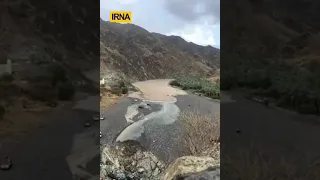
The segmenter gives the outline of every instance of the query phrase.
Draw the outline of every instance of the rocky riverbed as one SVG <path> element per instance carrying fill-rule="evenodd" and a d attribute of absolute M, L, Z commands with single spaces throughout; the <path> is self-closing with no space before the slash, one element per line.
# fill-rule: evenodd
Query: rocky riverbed
<path fill-rule="evenodd" d="M 103 135 L 101 139 L 101 171 L 102 179 L 155 179 L 193 179 L 202 177 L 205 179 L 220 179 L 219 160 L 216 155 L 211 157 L 207 154 L 199 154 L 199 156 L 188 156 L 189 154 L 181 144 L 182 138 L 182 129 L 181 123 L 178 119 L 181 111 L 190 111 L 196 109 L 203 113 L 213 114 L 220 112 L 220 104 L 205 98 L 192 95 L 169 86 L 170 80 L 152 80 L 133 84 L 141 91 L 130 94 L 129 97 L 120 99 L 116 104 L 103 111 L 102 115 L 107 119 L 101 122 L 100 128 Z"/>

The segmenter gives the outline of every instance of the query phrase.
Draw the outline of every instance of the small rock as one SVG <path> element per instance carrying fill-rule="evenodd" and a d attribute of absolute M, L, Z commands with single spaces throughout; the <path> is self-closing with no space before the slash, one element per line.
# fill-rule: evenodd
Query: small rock
<path fill-rule="evenodd" d="M 138 173 L 144 173 L 145 169 L 143 167 L 139 167 L 137 170 Z"/>
<path fill-rule="evenodd" d="M 145 108 L 144 105 L 140 105 L 137 107 L 141 109 Z"/>
<path fill-rule="evenodd" d="M 92 124 L 88 121 L 84 123 L 85 128 L 86 127 L 90 127 L 91 125 Z"/>
<path fill-rule="evenodd" d="M 94 115 L 93 118 L 94 121 L 99 121 L 101 117 L 100 118 L 100 114 L 96 114 L 98 115 Z"/>

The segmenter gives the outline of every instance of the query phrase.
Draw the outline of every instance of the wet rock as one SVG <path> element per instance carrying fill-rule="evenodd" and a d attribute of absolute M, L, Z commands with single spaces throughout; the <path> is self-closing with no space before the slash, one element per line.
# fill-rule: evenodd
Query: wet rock
<path fill-rule="evenodd" d="M 146 170 L 142 167 L 141 167 L 137 169 L 137 172 L 140 173 L 144 173 L 145 171 Z"/>
<path fill-rule="evenodd" d="M 142 103 L 138 104 L 138 108 L 141 109 L 150 109 L 151 107 L 150 103 L 140 102 Z"/>
<path fill-rule="evenodd" d="M 101 158 L 101 171 L 102 179 L 109 179 L 107 178 L 124 180 L 131 179 L 151 179 L 155 180 L 160 179 L 165 167 L 164 163 L 158 159 L 155 155 L 148 151 L 143 148 L 139 142 L 130 140 L 130 141 L 121 142 L 114 145 L 110 145 L 102 147 Z"/>
<path fill-rule="evenodd" d="M 206 177 L 210 179 L 210 175 L 214 177 L 214 180 L 216 179 L 220 179 L 220 169 L 218 174 L 217 170 L 220 165 L 219 160 L 209 157 L 184 156 L 177 159 L 171 164 L 169 166 L 164 174 L 164 178 L 162 178 L 167 180 L 180 179 L 184 179 L 188 178 L 191 180 L 192 178 L 196 179 L 200 179 L 201 176 Z"/>

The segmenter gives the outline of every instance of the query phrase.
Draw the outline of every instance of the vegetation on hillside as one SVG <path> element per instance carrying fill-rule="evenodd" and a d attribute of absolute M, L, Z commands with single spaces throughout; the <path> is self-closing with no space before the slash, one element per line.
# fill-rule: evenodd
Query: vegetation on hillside
<path fill-rule="evenodd" d="M 315 71 L 313 72 L 303 67 L 288 64 L 279 60 L 249 60 L 245 58 L 238 58 L 225 59 L 223 66 L 224 66 L 224 70 L 222 73 L 223 80 L 221 83 L 222 90 L 227 90 L 233 88 L 244 88 L 253 90 L 252 95 L 269 97 L 272 100 L 274 100 L 276 105 L 296 110 L 302 113 L 320 113 L 320 72 Z"/>
<path fill-rule="evenodd" d="M 174 80 L 170 82 L 170 85 L 175 86 L 181 87 L 184 90 L 191 90 L 197 93 L 200 93 L 204 95 L 213 99 L 219 99 L 220 97 L 220 85 L 219 83 L 215 83 L 204 78 L 197 76 L 179 76 Z"/>
<path fill-rule="evenodd" d="M 128 82 L 124 80 L 119 80 L 117 81 L 113 84 L 111 86 L 110 92 L 119 96 L 124 94 L 128 94 L 129 90 L 131 86 L 132 85 Z"/>

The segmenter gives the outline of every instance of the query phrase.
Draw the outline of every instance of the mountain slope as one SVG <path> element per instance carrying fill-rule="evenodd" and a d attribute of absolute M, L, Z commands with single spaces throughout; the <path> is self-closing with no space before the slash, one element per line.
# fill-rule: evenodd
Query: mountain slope
<path fill-rule="evenodd" d="M 222 6 L 228 6 L 230 11 L 222 11 L 222 27 L 228 27 L 224 32 L 221 45 L 223 49 L 223 68 L 221 85 L 222 89 L 227 89 L 240 87 L 254 90 L 255 95 L 267 97 L 275 104 L 282 107 L 293 109 L 302 113 L 320 113 L 320 82 L 319 84 L 320 55 L 319 51 L 320 45 L 320 33 L 319 35 L 320 21 L 320 2 L 313 0 L 304 1 L 300 0 L 287 1 L 263 0 L 244 0 L 234 1 L 228 0 L 223 2 Z"/>
<path fill-rule="evenodd" d="M 98 47 L 99 38 L 98 33 L 94 31 L 94 27 L 99 24 L 98 20 L 93 21 L 98 14 L 99 3 L 88 3 L 82 0 L 78 1 L 72 0 L 42 1 L 32 0 L 22 0 L 18 1 L 0 2 L 0 38 L 1 54 L 4 54 L 15 63 L 22 64 L 29 61 L 31 65 L 37 63 L 51 63 L 55 60 L 74 69 L 83 70 L 87 70 L 92 68 L 96 68 L 97 64 L 91 62 L 98 59 L 99 54 Z M 88 13 L 89 11 L 98 13 Z"/>
<path fill-rule="evenodd" d="M 100 57 L 103 64 L 107 67 L 123 73 L 132 79 L 141 80 L 163 78 L 171 78 L 175 75 L 182 74 L 200 74 L 204 75 L 212 72 L 219 67 L 220 60 L 219 57 L 219 50 L 210 46 L 205 47 L 184 41 L 182 38 L 174 36 L 166 36 L 155 33 L 151 33 L 144 29 L 134 24 L 121 24 L 106 22 L 100 19 Z M 103 71 L 101 75 L 105 75 Z"/>
<path fill-rule="evenodd" d="M 228 6 L 230 10 L 222 12 L 222 26 L 229 27 L 224 30 L 222 45 L 224 50 L 229 54 L 233 53 L 245 57 L 257 58 L 261 57 L 280 58 L 290 58 L 308 54 L 317 54 L 316 50 L 320 43 L 315 43 L 319 37 L 320 19 L 320 15 L 319 11 L 320 7 L 320 2 L 313 0 L 303 1 L 299 0 L 289 1 L 261 0 L 245 0 L 235 1 L 228 0 L 223 2 L 222 6 Z M 313 48 L 309 49 L 311 45 Z"/>

